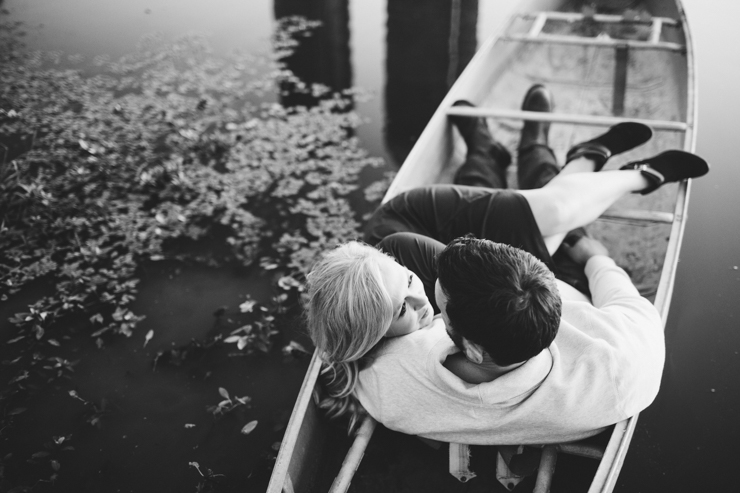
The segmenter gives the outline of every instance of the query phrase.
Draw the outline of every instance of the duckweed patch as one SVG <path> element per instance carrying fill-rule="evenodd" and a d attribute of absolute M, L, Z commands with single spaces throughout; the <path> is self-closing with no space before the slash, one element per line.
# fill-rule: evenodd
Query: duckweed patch
<path fill-rule="evenodd" d="M 81 419 L 98 428 L 115 410 L 106 400 L 90 402 L 73 390 L 74 370 L 79 360 L 69 360 L 63 350 L 73 331 L 90 335 L 100 352 L 121 338 L 138 337 L 144 346 L 157 334 L 136 331 L 145 314 L 133 311 L 142 266 L 163 262 L 194 263 L 262 272 L 273 280 L 270 302 L 247 299 L 228 323 L 218 323 L 205 339 L 157 352 L 151 367 L 182 364 L 188 355 L 220 345 L 235 355 L 278 352 L 274 343 L 289 314 L 296 315 L 307 270 L 320 253 L 336 244 L 359 236 L 360 221 L 352 207 L 358 201 L 377 203 L 388 182 L 371 184 L 366 191 L 359 188 L 358 175 L 366 167 L 384 164 L 363 152 L 352 132 L 362 121 L 352 109 L 354 90 L 339 94 L 297 80 L 280 62 L 316 24 L 292 17 L 278 23 L 270 55 L 235 53 L 228 57 L 215 57 L 205 39 L 194 34 L 171 41 L 155 35 L 143 38 L 136 52 L 114 61 L 101 56 L 84 65 L 80 56 L 26 51 L 20 41 L 22 25 L 0 25 L 0 208 L 0 300 L 7 303 L 40 283 L 43 293 L 12 318 L 3 340 L 0 401 L 0 437 L 26 412 L 29 396 L 57 384 L 86 409 Z M 27 491 L 40 482 L 55 482 L 63 472 L 63 456 L 74 451 L 72 436 L 55 436 L 30 458 L 6 453 L 0 466 L 3 490 Z M 235 397 L 214 385 L 224 400 L 202 411 L 218 417 L 249 404 L 249 396 Z M 276 100 L 289 91 L 305 91 L 316 97 L 314 107 L 285 107 Z M 202 477 L 197 490 L 212 490 L 220 475 L 191 463 Z M 310 351 L 293 340 L 282 348 L 282 357 Z M 26 463 L 37 464 L 35 482 L 16 470 Z"/>

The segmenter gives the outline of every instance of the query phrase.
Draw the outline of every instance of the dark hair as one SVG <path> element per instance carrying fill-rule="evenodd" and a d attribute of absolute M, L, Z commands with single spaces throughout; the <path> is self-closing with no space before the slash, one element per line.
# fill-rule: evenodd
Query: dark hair
<path fill-rule="evenodd" d="M 482 347 L 498 365 L 505 366 L 524 361 L 536 355 L 551 344 L 558 330 L 561 316 L 561 301 L 553 273 L 539 260 L 531 254 L 512 246 L 467 236 L 453 240 L 440 254 L 438 260 L 438 275 L 440 286 L 447 297 L 446 312 L 453 331 Z"/>

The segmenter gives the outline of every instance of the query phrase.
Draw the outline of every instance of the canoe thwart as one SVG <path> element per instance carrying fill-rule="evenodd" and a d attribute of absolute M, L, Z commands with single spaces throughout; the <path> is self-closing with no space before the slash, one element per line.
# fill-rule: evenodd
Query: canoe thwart
<path fill-rule="evenodd" d="M 446 110 L 447 115 L 509 119 L 586 125 L 607 127 L 624 122 L 638 122 L 649 126 L 654 130 L 664 130 L 685 132 L 689 128 L 686 123 L 678 121 L 657 120 L 594 115 L 583 115 L 548 112 L 537 112 L 518 110 L 476 107 L 452 106 Z"/>
<path fill-rule="evenodd" d="M 599 219 L 614 220 L 624 220 L 632 222 L 659 223 L 672 224 L 675 218 L 674 214 L 669 212 L 632 209 L 612 209 L 610 208 L 601 215 Z"/>

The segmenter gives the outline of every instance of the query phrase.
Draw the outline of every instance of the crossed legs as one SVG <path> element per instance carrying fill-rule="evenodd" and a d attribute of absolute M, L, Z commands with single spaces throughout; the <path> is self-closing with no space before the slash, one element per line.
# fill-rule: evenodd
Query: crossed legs
<path fill-rule="evenodd" d="M 579 170 L 590 167 L 593 169 L 593 162 L 587 158 L 579 158 L 572 162 L 542 188 L 518 191 L 529 203 L 536 222 L 545 241 L 548 251 L 552 254 L 556 251 L 568 231 L 578 227 L 587 225 L 595 220 L 621 197 L 625 194 L 642 190 L 648 186 L 648 180 L 638 171 L 620 170 L 595 172 L 584 172 Z"/>

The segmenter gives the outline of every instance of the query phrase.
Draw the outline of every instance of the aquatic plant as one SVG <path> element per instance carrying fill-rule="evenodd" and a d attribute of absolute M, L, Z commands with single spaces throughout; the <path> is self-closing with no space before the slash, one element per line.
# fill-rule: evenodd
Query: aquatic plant
<path fill-rule="evenodd" d="M 362 121 L 352 110 L 353 91 L 338 94 L 300 82 L 280 62 L 295 45 L 296 36 L 315 25 L 292 17 L 279 23 L 271 56 L 236 53 L 228 57 L 214 57 L 205 39 L 194 34 L 172 41 L 153 35 L 142 40 L 136 52 L 114 61 L 101 56 L 84 65 L 80 56 L 26 51 L 19 41 L 20 25 L 0 25 L 0 191 L 0 300 L 7 301 L 35 283 L 45 293 L 10 319 L 13 328 L 5 343 L 2 373 L 9 383 L 0 393 L 3 410 L 0 432 L 13 421 L 14 402 L 39 382 L 69 377 L 76 363 L 54 353 L 66 341 L 71 326 L 84 329 L 102 347 L 106 338 L 132 335 L 143 316 L 129 307 L 137 295 L 137 268 L 166 259 L 215 265 L 256 266 L 274 277 L 274 295 L 269 303 L 244 302 L 240 327 L 190 344 L 205 349 L 215 343 L 227 343 L 239 352 L 270 351 L 279 325 L 275 321 L 298 304 L 306 272 L 321 251 L 359 235 L 359 224 L 351 202 L 367 200 L 358 184 L 358 175 L 366 166 L 381 166 L 383 161 L 367 156 L 352 133 Z M 285 91 L 305 91 L 317 96 L 313 107 L 285 107 L 277 101 Z M 95 405 L 69 392 L 89 409 L 87 421 L 98 427 L 107 410 L 105 400 Z M 188 347 L 158 352 L 153 364 L 185 358 Z M 238 406 L 228 396 L 209 412 L 219 416 Z M 377 183 L 366 196 L 379 201 Z M 144 346 L 152 337 L 151 330 L 144 338 Z M 293 342 L 288 353 L 301 345 Z M 205 242 L 210 248 L 194 248 Z"/>

